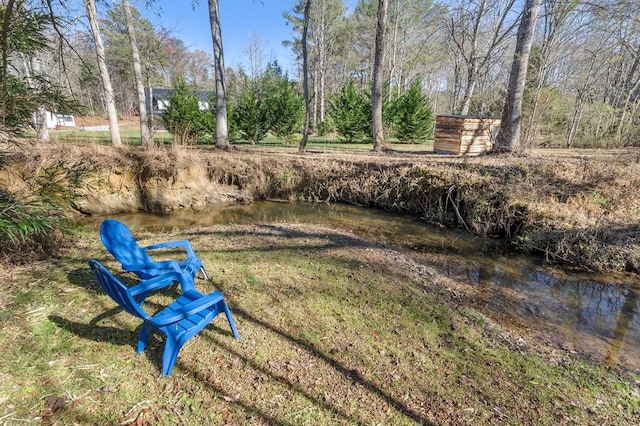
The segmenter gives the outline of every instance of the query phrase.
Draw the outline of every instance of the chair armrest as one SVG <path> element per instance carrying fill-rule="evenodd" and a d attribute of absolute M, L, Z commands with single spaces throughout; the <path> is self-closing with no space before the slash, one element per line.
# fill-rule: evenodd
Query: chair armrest
<path fill-rule="evenodd" d="M 179 240 L 175 241 L 172 241 L 154 244 L 142 248 L 146 251 L 152 250 L 168 248 L 180 247 L 184 248 L 187 252 L 189 256 L 195 256 L 195 253 L 190 244 L 188 240 Z"/>
<path fill-rule="evenodd" d="M 173 277 L 173 281 L 166 285 L 167 286 L 174 282 L 179 282 L 183 293 L 190 291 L 195 290 L 195 285 L 194 280 L 181 269 L 177 261 L 173 260 L 168 260 L 166 261 L 156 262 L 149 264 L 122 265 L 123 270 L 135 272 L 141 270 L 160 270 L 164 271 L 171 269 L 172 271 L 165 272 L 153 278 L 144 281 L 139 284 L 140 285 L 147 283 L 157 278 L 165 277 L 166 276 Z"/>
<path fill-rule="evenodd" d="M 163 270 L 171 269 L 176 272 L 180 272 L 180 267 L 176 260 L 167 260 L 163 261 L 148 263 L 126 264 L 121 264 L 124 271 L 130 272 L 148 270 Z"/>
<path fill-rule="evenodd" d="M 218 290 L 203 296 L 190 303 L 184 305 L 174 309 L 169 307 L 165 308 L 167 310 L 161 312 L 152 318 L 152 322 L 159 326 L 163 326 L 177 322 L 201 311 L 207 309 L 223 300 L 223 294 Z"/>
<path fill-rule="evenodd" d="M 182 274 L 173 272 L 158 276 L 142 282 L 128 289 L 131 296 L 136 296 L 140 294 L 144 294 L 167 287 L 176 282 L 180 282 L 182 278 Z"/>

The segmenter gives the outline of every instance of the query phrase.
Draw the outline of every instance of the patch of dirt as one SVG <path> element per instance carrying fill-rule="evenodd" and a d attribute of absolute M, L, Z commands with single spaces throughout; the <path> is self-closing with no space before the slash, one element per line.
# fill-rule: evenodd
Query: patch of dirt
<path fill-rule="evenodd" d="M 76 127 L 80 129 L 84 127 L 100 126 L 109 125 L 108 117 L 104 116 L 96 115 L 90 115 L 88 116 L 75 116 Z M 125 130 L 136 129 L 139 127 L 139 121 L 138 117 L 123 117 L 118 119 L 118 124 L 121 130 Z"/>

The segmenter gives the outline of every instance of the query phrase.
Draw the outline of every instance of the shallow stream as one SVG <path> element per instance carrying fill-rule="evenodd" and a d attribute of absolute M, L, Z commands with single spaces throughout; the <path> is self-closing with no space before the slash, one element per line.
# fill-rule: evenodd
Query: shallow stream
<path fill-rule="evenodd" d="M 474 300 L 474 306 L 506 327 L 531 333 L 550 345 L 577 353 L 593 362 L 640 373 L 640 277 L 631 274 L 603 275 L 570 272 L 545 266 L 539 259 L 525 256 L 500 256 L 483 254 L 483 241 L 464 232 L 430 226 L 417 219 L 354 206 L 318 204 L 257 202 L 247 205 L 209 208 L 205 211 L 183 211 L 166 215 L 142 213 L 111 215 L 132 227 L 152 229 L 190 229 L 195 227 L 234 223 L 240 224 L 285 222 L 319 224 L 351 232 L 361 237 L 372 239 L 401 250 L 409 250 L 423 262 L 461 283 Z M 83 223 L 98 226 L 103 217 L 84 218 Z"/>

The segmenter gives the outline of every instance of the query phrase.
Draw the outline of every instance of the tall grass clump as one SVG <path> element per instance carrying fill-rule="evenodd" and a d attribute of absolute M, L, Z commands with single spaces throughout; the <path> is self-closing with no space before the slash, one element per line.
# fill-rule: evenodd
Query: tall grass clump
<path fill-rule="evenodd" d="M 83 183 L 89 168 L 85 161 L 67 163 L 48 155 L 42 155 L 28 161 L 23 159 L 9 167 L 3 157 L 0 161 L 0 182 L 0 256 L 14 260 L 54 254 L 64 240 L 64 226 L 62 222 L 77 191 Z"/>
<path fill-rule="evenodd" d="M 26 251 L 49 251 L 53 246 L 51 237 L 57 228 L 56 219 L 48 214 L 49 210 L 39 201 L 22 201 L 15 198 L 13 194 L 5 189 L 0 189 L 0 240 L 4 242 L 0 243 L 0 255 L 12 257 Z"/>

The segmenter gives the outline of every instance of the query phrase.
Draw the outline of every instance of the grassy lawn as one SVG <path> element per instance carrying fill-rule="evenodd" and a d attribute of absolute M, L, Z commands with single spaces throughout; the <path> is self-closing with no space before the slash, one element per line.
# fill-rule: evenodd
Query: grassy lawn
<path fill-rule="evenodd" d="M 310 136 L 307 145 L 307 151 L 320 151 L 354 153 L 371 151 L 372 143 L 346 143 L 336 136 Z M 57 143 L 92 143 L 104 145 L 110 145 L 110 131 L 87 131 L 78 129 L 68 130 L 50 131 L 50 141 Z M 231 145 L 244 150 L 263 150 L 267 148 L 276 148 L 298 152 L 299 143 L 286 143 L 282 139 L 269 134 L 265 139 L 255 144 L 245 141 L 234 141 Z M 433 141 L 417 144 L 400 143 L 397 139 L 388 140 L 389 148 L 399 152 L 433 152 Z M 140 131 L 128 125 L 120 129 L 122 144 L 129 146 L 141 146 Z M 170 145 L 172 141 L 172 135 L 165 131 L 155 131 L 154 139 L 157 145 Z M 203 140 L 194 146 L 202 148 L 211 148 L 214 144 L 212 140 Z"/>
<path fill-rule="evenodd" d="M 96 230 L 79 230 L 63 257 L 27 265 L 0 265 L 4 292 L 0 295 L 0 341 L 0 424 L 48 422 L 55 424 L 266 424 L 288 425 L 381 424 L 639 424 L 640 420 L 640 379 L 594 367 L 565 354 L 534 348 L 525 338 L 504 330 L 470 308 L 457 304 L 456 294 L 447 290 L 446 279 L 414 262 L 410 257 L 340 232 L 314 226 L 257 224 L 207 227 L 159 235 L 134 230 L 142 244 L 175 239 L 189 239 L 207 267 L 212 279 L 195 283 L 202 291 L 222 290 L 233 313 L 241 338 L 234 341 L 222 316 L 184 346 L 170 378 L 160 374 L 163 337 L 152 337 L 146 353 L 135 355 L 135 345 L 140 322 L 122 311 L 99 289 L 86 263 L 94 257 L 119 274 L 121 269 L 101 246 Z M 177 289 L 153 296 L 144 306 L 152 310 L 172 299 Z"/>

